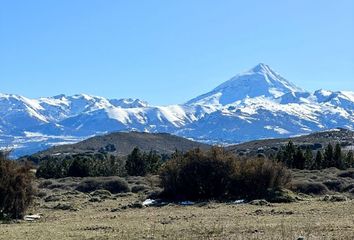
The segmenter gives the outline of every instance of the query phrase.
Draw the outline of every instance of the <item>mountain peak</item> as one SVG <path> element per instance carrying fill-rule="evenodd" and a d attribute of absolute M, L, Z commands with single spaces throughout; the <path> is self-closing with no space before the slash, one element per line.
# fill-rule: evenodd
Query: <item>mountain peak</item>
<path fill-rule="evenodd" d="M 259 64 L 252 68 L 250 71 L 257 73 L 257 72 L 260 73 L 273 72 L 273 71 L 269 66 L 269 65 L 263 63 L 259 63 Z"/>
<path fill-rule="evenodd" d="M 210 92 L 200 96 L 188 102 L 188 104 L 217 104 L 226 105 L 248 98 L 261 97 L 261 96 L 275 99 L 289 92 L 302 92 L 304 91 L 288 81 L 273 70 L 267 65 L 263 63 L 260 63 L 248 71 L 237 75 L 220 85 Z"/>

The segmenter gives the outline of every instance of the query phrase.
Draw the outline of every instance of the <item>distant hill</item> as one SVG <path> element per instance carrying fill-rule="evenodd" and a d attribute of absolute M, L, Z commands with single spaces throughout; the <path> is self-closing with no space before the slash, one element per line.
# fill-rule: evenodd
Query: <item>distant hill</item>
<path fill-rule="evenodd" d="M 86 153 L 90 152 L 94 153 L 102 151 L 117 155 L 128 155 L 135 147 L 139 147 L 143 151 L 155 150 L 160 153 L 167 154 L 173 153 L 176 149 L 180 151 L 187 151 L 194 148 L 208 149 L 210 146 L 202 143 L 196 142 L 180 137 L 165 133 L 158 133 L 124 132 L 118 132 L 105 135 L 93 137 L 75 144 L 71 144 L 56 146 L 35 154 L 33 155 L 50 155 L 65 154 Z"/>
<path fill-rule="evenodd" d="M 323 149 L 329 143 L 340 143 L 344 150 L 354 150 L 354 132 L 346 129 L 339 128 L 331 130 L 328 131 L 318 132 L 307 135 L 300 136 L 291 138 L 287 138 L 269 139 L 252 141 L 240 144 L 228 146 L 227 149 L 235 153 L 246 153 L 250 154 L 255 153 L 266 153 L 278 151 L 281 146 L 284 146 L 291 140 L 294 144 L 303 148 L 309 147 L 313 150 Z"/>

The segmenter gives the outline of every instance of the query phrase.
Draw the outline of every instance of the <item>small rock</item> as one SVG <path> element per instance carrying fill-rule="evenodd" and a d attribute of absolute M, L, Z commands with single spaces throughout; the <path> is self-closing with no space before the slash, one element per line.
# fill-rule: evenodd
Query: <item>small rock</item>
<path fill-rule="evenodd" d="M 257 209 L 254 213 L 257 215 L 262 215 L 264 213 L 263 210 L 259 209 Z"/>
<path fill-rule="evenodd" d="M 42 217 L 38 214 L 34 214 L 36 215 L 28 215 L 24 216 L 24 220 L 27 221 L 33 221 L 38 220 Z"/>

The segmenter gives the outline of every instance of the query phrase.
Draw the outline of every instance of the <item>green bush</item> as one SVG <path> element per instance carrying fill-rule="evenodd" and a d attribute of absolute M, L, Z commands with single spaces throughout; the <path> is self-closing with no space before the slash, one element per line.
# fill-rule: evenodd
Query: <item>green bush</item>
<path fill-rule="evenodd" d="M 0 153 L 0 218 L 22 218 L 26 210 L 30 204 L 34 195 L 34 191 L 32 185 L 32 175 L 30 171 L 30 166 L 26 165 L 21 165 L 18 163 L 13 161 L 7 160 L 7 155 L 3 153 Z"/>
<path fill-rule="evenodd" d="M 198 149 L 193 150 L 183 155 L 177 155 L 171 160 L 165 163 L 160 173 L 161 183 L 164 190 L 164 197 L 175 199 L 189 199 L 193 200 L 212 199 L 239 198 L 250 198 L 265 197 L 268 191 L 281 188 L 290 182 L 290 175 L 287 169 L 281 164 L 265 159 L 251 159 L 245 160 L 237 159 L 235 156 L 221 148 L 213 148 L 207 152 L 203 152 Z"/>
<path fill-rule="evenodd" d="M 130 189 L 127 182 L 123 179 L 118 177 L 95 177 L 97 178 L 92 178 L 86 179 L 80 183 L 79 184 L 76 189 L 77 190 L 81 192 L 92 192 L 98 190 L 106 190 L 114 194 L 119 193 L 125 192 L 129 192 L 131 190 Z"/>

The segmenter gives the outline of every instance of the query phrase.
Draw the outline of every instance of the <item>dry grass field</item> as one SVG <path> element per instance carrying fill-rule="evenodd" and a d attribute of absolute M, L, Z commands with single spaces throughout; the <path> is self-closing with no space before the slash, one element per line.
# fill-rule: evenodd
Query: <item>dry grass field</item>
<path fill-rule="evenodd" d="M 354 239 L 354 200 L 338 202 L 323 201 L 323 197 L 310 197 L 302 196 L 303 200 L 293 203 L 258 205 L 209 202 L 186 206 L 172 203 L 162 207 L 143 207 L 139 204 L 132 204 L 144 200 L 151 181 L 141 178 L 127 179 L 131 187 L 138 184 L 146 186 L 145 192 L 110 194 L 103 191 L 92 194 L 82 193 L 72 189 L 78 179 L 50 180 L 41 180 L 39 194 L 29 212 L 42 215 L 41 219 L 33 222 L 19 221 L 21 222 L 0 224 L 0 239 L 8 240 L 23 239 L 45 240 L 50 239 L 57 240 L 76 239 L 213 239 L 302 239 L 336 239 L 350 240 Z"/>

